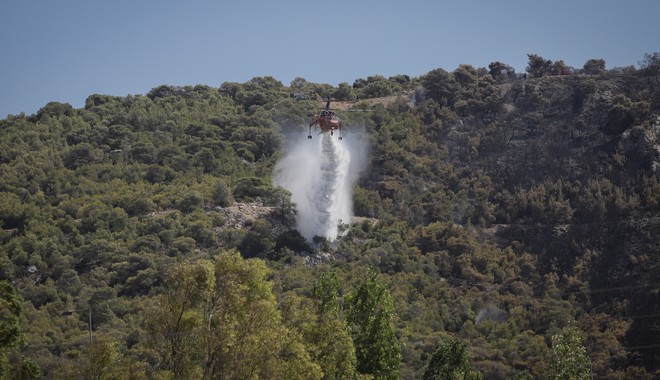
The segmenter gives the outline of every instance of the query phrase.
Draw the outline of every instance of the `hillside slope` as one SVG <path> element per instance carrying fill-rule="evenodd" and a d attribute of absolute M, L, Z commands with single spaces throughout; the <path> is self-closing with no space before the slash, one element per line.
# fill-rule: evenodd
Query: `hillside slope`
<path fill-rule="evenodd" d="M 37 368 L 45 378 L 84 378 L 95 369 L 153 379 L 214 373 L 216 363 L 245 364 L 226 344 L 228 337 L 244 336 L 246 350 L 256 341 L 273 357 L 260 363 L 281 374 L 303 371 L 313 378 L 339 371 L 413 379 L 422 377 L 438 348 L 457 341 L 465 345 L 466 365 L 486 378 L 545 378 L 555 370 L 553 338 L 567 332 L 579 339 L 596 378 L 651 378 L 658 369 L 657 338 L 660 266 L 660 82 L 656 74 L 645 71 L 523 78 L 491 76 L 488 71 L 463 65 L 451 73 L 439 68 L 419 77 L 370 77 L 349 88 L 302 82 L 303 88 L 288 88 L 272 77 L 256 77 L 245 83 L 223 83 L 219 88 L 159 86 L 146 94 L 121 97 L 91 94 L 82 110 L 53 101 L 33 115 L 12 116 L 0 121 L 0 278 L 23 299 L 14 321 L 26 345 L 0 346 L 12 374 Z M 346 145 L 353 135 L 369 142 L 368 166 L 353 189 L 354 225 L 342 227 L 342 238 L 332 244 L 320 238 L 308 243 L 295 229 L 296 206 L 285 189 L 272 185 L 273 169 L 294 136 L 306 136 L 310 112 L 317 110 L 319 101 L 290 98 L 293 91 L 316 91 L 320 96 L 356 95 L 371 112 L 342 112 Z M 375 371 L 358 351 L 366 346 L 359 316 L 372 321 L 377 313 L 383 366 Z M 360 290 L 379 290 L 372 310 L 359 309 Z M 245 310 L 258 305 L 268 318 L 257 323 Z M 231 323 L 209 323 L 220 315 Z M 336 101 L 339 110 L 355 104 Z"/>

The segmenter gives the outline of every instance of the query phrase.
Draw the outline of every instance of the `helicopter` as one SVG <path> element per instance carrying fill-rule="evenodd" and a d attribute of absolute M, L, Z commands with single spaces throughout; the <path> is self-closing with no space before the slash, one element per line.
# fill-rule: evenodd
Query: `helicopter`
<path fill-rule="evenodd" d="M 308 139 L 312 139 L 311 128 L 316 125 L 322 131 L 318 134 L 329 132 L 332 136 L 335 130 L 338 130 L 339 136 L 339 140 L 342 140 L 342 124 L 340 119 L 330 107 L 331 100 L 328 98 L 327 102 L 325 107 L 319 110 L 319 114 L 315 114 L 312 121 L 310 122 L 309 127 Z"/>

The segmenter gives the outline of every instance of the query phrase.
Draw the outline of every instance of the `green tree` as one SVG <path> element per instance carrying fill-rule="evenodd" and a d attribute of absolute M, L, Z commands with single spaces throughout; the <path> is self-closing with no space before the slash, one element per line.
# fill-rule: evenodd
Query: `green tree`
<path fill-rule="evenodd" d="M 128 215 L 123 209 L 116 207 L 114 208 L 98 200 L 94 200 L 82 208 L 80 213 L 81 219 L 79 230 L 82 232 L 93 232 L 102 229 L 112 231 L 120 231 L 125 227 L 128 219 Z"/>
<path fill-rule="evenodd" d="M 317 348 L 315 360 L 320 365 L 324 374 L 323 379 L 343 379 L 354 378 L 356 374 L 356 359 L 355 348 L 351 339 L 348 325 L 341 315 L 341 307 L 339 303 L 339 278 L 336 271 L 329 271 L 321 275 L 315 284 L 313 290 L 313 296 L 316 302 L 316 308 L 317 320 L 309 333 L 311 342 Z"/>
<path fill-rule="evenodd" d="M 489 73 L 494 80 L 498 82 L 503 82 L 508 78 L 515 74 L 515 69 L 510 66 L 498 61 L 496 61 L 489 64 L 488 69 L 489 67 Z"/>
<path fill-rule="evenodd" d="M 290 83 L 290 85 L 291 89 L 300 90 L 301 90 L 309 86 L 310 84 L 307 80 L 301 77 L 295 77 Z"/>
<path fill-rule="evenodd" d="M 27 380 L 38 379 L 42 378 L 42 372 L 40 367 L 35 363 L 31 360 L 17 353 L 13 353 L 13 357 L 10 361 L 11 365 L 9 371 L 9 375 L 6 377 L 15 380 Z"/>
<path fill-rule="evenodd" d="M 646 74 L 651 75 L 656 75 L 660 74 L 660 52 L 656 52 L 652 53 L 644 53 L 643 60 L 639 63 L 640 67 Z"/>
<path fill-rule="evenodd" d="M 456 82 L 462 87 L 468 87 L 473 84 L 477 81 L 478 74 L 473 66 L 464 64 L 460 64 L 459 67 L 452 72 L 452 75 Z"/>
<path fill-rule="evenodd" d="M 379 279 L 376 270 L 369 269 L 365 277 L 353 292 L 349 294 L 347 301 L 348 308 L 347 320 L 351 328 L 354 345 L 356 350 L 357 368 L 359 373 L 372 375 L 377 379 L 398 379 L 401 360 L 400 346 L 395 335 L 395 330 L 393 325 L 394 311 L 392 298 L 386 284 Z"/>
<path fill-rule="evenodd" d="M 422 77 L 422 84 L 426 91 L 426 96 L 429 98 L 434 100 L 442 106 L 448 105 L 452 105 L 455 97 L 456 84 L 451 74 L 441 68 L 439 68 L 431 71 Z"/>
<path fill-rule="evenodd" d="M 119 367 L 120 354 L 118 351 L 116 342 L 107 337 L 97 337 L 96 340 L 84 348 L 82 352 L 82 365 L 77 368 L 80 375 L 79 379 L 95 379 L 102 380 L 106 379 L 110 380 L 119 379 L 124 379 L 128 378 L 127 374 L 123 373 Z"/>
<path fill-rule="evenodd" d="M 590 59 L 585 62 L 583 69 L 584 73 L 590 75 L 599 75 L 605 72 L 606 64 L 605 60 L 601 59 Z"/>
<path fill-rule="evenodd" d="M 0 192 L 0 226 L 4 229 L 17 229 L 22 230 L 26 224 L 34 215 L 34 210 L 29 205 L 25 205 L 21 200 L 20 197 L 13 193 L 7 192 Z"/>
<path fill-rule="evenodd" d="M 202 302 L 208 298 L 213 288 L 214 280 L 213 264 L 208 261 L 199 261 L 195 263 L 185 262 L 179 263 L 168 271 L 165 277 L 166 291 L 156 299 L 156 305 L 147 315 L 145 325 L 150 337 L 148 341 L 149 346 L 159 352 L 165 364 L 165 368 L 171 371 L 175 378 L 182 379 L 192 378 L 196 372 L 195 367 L 200 364 L 194 362 L 201 354 L 200 338 L 199 334 L 202 327 Z"/>
<path fill-rule="evenodd" d="M 238 200 L 249 201 L 253 201 L 257 197 L 262 197 L 268 194 L 270 187 L 263 179 L 254 177 L 245 177 L 239 179 L 234 187 L 233 192 L 234 198 Z"/>
<path fill-rule="evenodd" d="M 271 76 L 264 77 L 254 77 L 244 84 L 245 89 L 250 90 L 279 90 L 284 87 L 282 83 L 278 80 Z"/>
<path fill-rule="evenodd" d="M 238 248 L 243 257 L 248 258 L 252 258 L 256 257 L 264 259 L 268 258 L 272 258 L 273 251 L 275 247 L 275 242 L 271 235 L 271 226 L 265 219 L 258 219 L 253 222 L 251 230 L 247 233 Z"/>
<path fill-rule="evenodd" d="M 147 97 L 153 100 L 157 98 L 163 97 L 174 96 L 181 92 L 181 89 L 177 87 L 168 85 L 161 85 L 157 87 L 152 89 L 148 92 Z"/>
<path fill-rule="evenodd" d="M 215 279 L 214 288 L 204 307 L 205 329 L 202 339 L 205 349 L 204 377 L 208 379 L 245 379 L 258 378 L 281 379 L 317 379 L 321 377 L 319 366 L 311 361 L 300 335 L 284 326 L 272 289 L 272 285 L 266 278 L 268 271 L 263 261 L 254 259 L 245 261 L 235 250 L 218 254 L 215 261 Z"/>
<path fill-rule="evenodd" d="M 550 70 L 550 74 L 555 75 L 565 75 L 570 73 L 571 71 L 570 67 L 562 60 L 558 60 L 558 61 L 553 62 L 549 69 Z"/>
<path fill-rule="evenodd" d="M 552 61 L 544 59 L 544 58 L 536 54 L 528 54 L 528 64 L 525 70 L 533 77 L 541 77 L 545 75 L 549 74 L 552 66 Z"/>
<path fill-rule="evenodd" d="M 8 372 L 8 365 L 6 355 L 7 349 L 17 346 L 20 342 L 22 338 L 20 326 L 20 320 L 22 312 L 22 300 L 20 296 L 16 291 L 14 287 L 5 281 L 0 281 L 0 379 L 4 378 Z"/>
<path fill-rule="evenodd" d="M 86 380 L 90 379 L 101 380 L 134 380 L 146 378 L 146 374 L 143 363 L 137 363 L 123 356 L 118 347 L 119 343 L 113 339 L 105 335 L 101 335 L 96 337 L 94 341 L 88 344 L 81 350 L 80 355 L 75 361 L 71 362 L 66 361 L 59 363 L 55 372 L 49 377 L 59 380 Z"/>
<path fill-rule="evenodd" d="M 47 117 L 59 117 L 66 116 L 70 117 L 75 114 L 75 110 L 71 105 L 67 103 L 53 102 L 49 102 L 43 107 L 37 111 L 37 119 L 41 120 Z"/>
<path fill-rule="evenodd" d="M 624 95 L 617 95 L 612 100 L 612 105 L 608 112 L 608 119 L 605 127 L 606 131 L 613 134 L 617 134 L 621 133 L 635 125 L 639 125 L 648 116 L 650 108 L 649 102 L 645 100 L 641 100 L 636 102 Z"/>
<path fill-rule="evenodd" d="M 296 210 L 295 205 L 291 200 L 291 193 L 284 188 L 278 186 L 273 189 L 268 196 L 267 202 L 274 207 L 272 214 L 288 227 L 294 226 L 296 221 Z"/>
<path fill-rule="evenodd" d="M 189 191 L 181 196 L 177 201 L 176 205 L 179 210 L 185 213 L 189 213 L 197 209 L 202 208 L 204 204 L 204 200 L 202 196 L 196 191 Z"/>
<path fill-rule="evenodd" d="M 353 89 L 351 85 L 345 82 L 339 84 L 337 89 L 333 94 L 332 96 L 337 100 L 343 101 L 352 100 L 355 98 L 355 94 Z"/>
<path fill-rule="evenodd" d="M 218 206 L 223 207 L 227 207 L 232 205 L 233 201 L 232 197 L 231 190 L 226 184 L 224 180 L 218 179 L 213 187 L 212 192 L 212 199 Z"/>
<path fill-rule="evenodd" d="M 370 98 L 383 97 L 391 95 L 393 91 L 391 84 L 384 79 L 382 80 L 374 81 L 369 83 L 364 87 L 360 91 L 361 97 L 366 98 Z"/>
<path fill-rule="evenodd" d="M 423 380 L 476 380 L 482 378 L 482 374 L 471 367 L 469 354 L 464 343 L 458 339 L 453 337 L 448 337 L 441 341 L 431 359 L 424 373 Z"/>
<path fill-rule="evenodd" d="M 552 350 L 553 354 L 552 371 L 552 379 L 573 380 L 590 379 L 590 361 L 586 353 L 586 349 L 582 343 L 580 336 L 580 331 L 574 327 L 567 327 L 552 336 Z"/>

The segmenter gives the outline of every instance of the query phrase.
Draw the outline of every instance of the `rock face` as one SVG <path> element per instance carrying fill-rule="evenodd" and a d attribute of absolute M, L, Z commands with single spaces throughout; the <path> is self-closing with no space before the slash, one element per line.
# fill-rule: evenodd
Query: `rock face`
<path fill-rule="evenodd" d="M 237 202 L 228 207 L 215 207 L 214 210 L 222 214 L 225 220 L 225 224 L 219 229 L 249 229 L 256 220 L 263 219 L 268 222 L 270 236 L 274 238 L 287 231 L 291 230 L 292 226 L 277 215 L 277 207 L 270 206 L 266 206 L 261 202 Z"/>
<path fill-rule="evenodd" d="M 658 116 L 650 127 L 646 129 L 638 126 L 626 131 L 622 133 L 621 137 L 620 146 L 626 157 L 630 157 L 632 161 L 640 165 L 644 169 L 646 169 L 658 178 L 660 178 L 660 116 Z"/>
<path fill-rule="evenodd" d="M 262 203 L 235 203 L 231 206 L 227 207 L 217 207 L 213 210 L 220 212 L 225 219 L 225 227 L 237 228 L 238 229 L 248 226 L 257 219 L 269 216 L 273 211 L 275 207 L 265 206 Z"/>

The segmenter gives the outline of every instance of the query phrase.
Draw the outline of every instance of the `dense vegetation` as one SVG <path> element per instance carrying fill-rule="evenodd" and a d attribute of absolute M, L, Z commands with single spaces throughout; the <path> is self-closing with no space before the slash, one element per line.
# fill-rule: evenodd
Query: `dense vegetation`
<path fill-rule="evenodd" d="M 90 95 L 83 109 L 50 102 L 33 115 L 11 115 L 0 123 L 0 378 L 205 379 L 458 378 L 589 378 L 651 378 L 658 369 L 660 211 L 660 55 L 646 54 L 640 66 L 606 70 L 604 60 L 592 59 L 581 70 L 531 54 L 524 76 L 500 61 L 480 69 L 465 64 L 450 72 L 438 68 L 418 78 L 374 76 L 333 87 L 296 78 L 288 87 L 271 77 L 256 77 L 245 83 L 224 83 L 218 88 L 160 86 L 141 96 Z M 376 105 L 375 112 L 343 114 L 345 125 L 371 140 L 370 166 L 354 189 L 355 214 L 362 217 L 335 245 L 321 240 L 313 248 L 295 230 L 295 209 L 286 190 L 272 186 L 271 175 L 291 133 L 302 133 L 318 101 L 290 94 L 311 93 L 343 100 L 398 96 L 386 106 Z M 228 220 L 226 210 L 236 204 L 267 210 L 240 226 Z"/>

